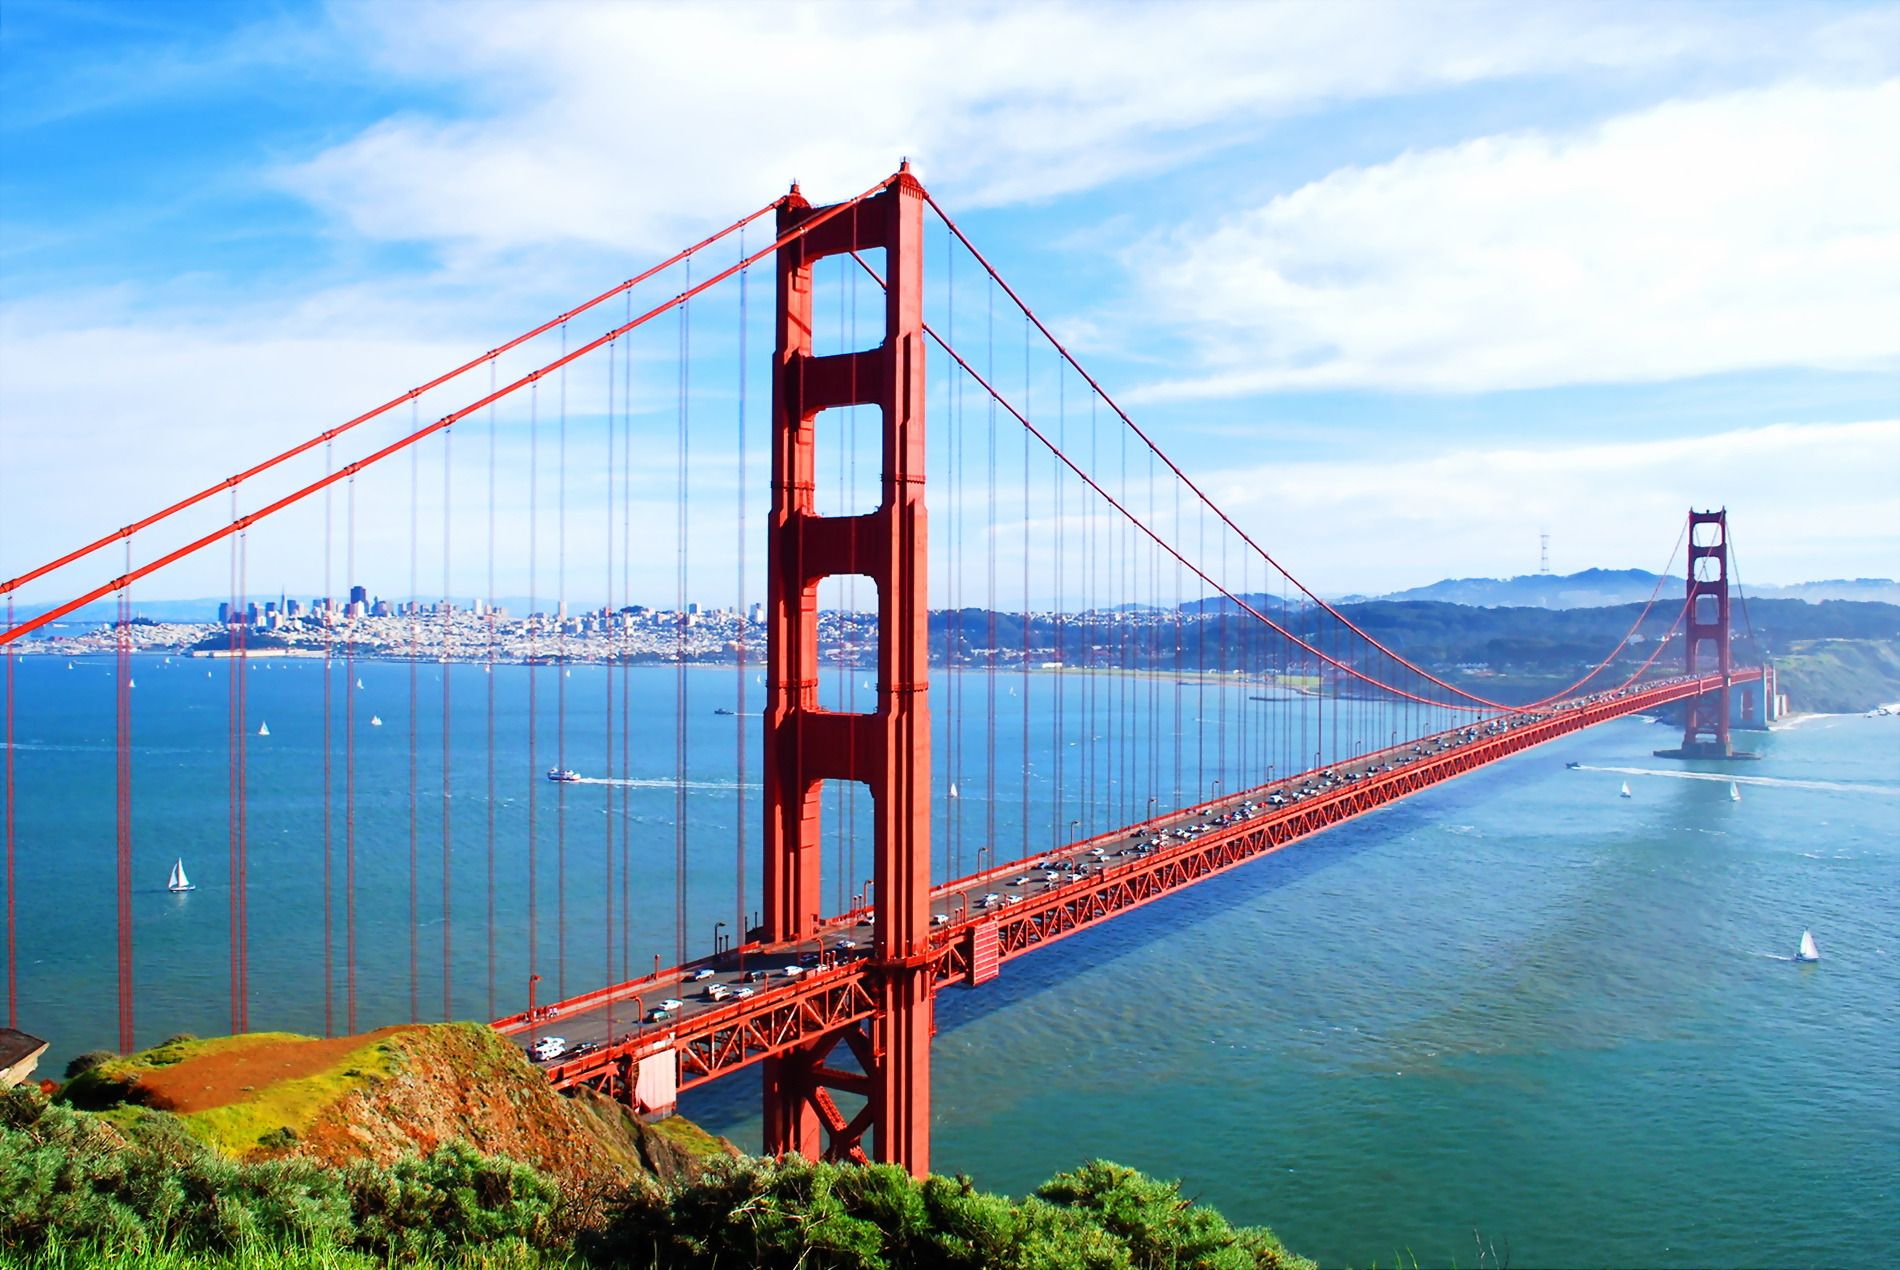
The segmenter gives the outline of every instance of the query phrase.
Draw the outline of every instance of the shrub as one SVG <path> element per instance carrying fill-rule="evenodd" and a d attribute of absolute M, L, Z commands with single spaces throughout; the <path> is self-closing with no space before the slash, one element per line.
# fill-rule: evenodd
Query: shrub
<path fill-rule="evenodd" d="M 68 1080 L 74 1079 L 105 1063 L 115 1060 L 120 1055 L 108 1050 L 95 1050 L 82 1053 L 70 1060 L 64 1071 L 64 1078 Z"/>

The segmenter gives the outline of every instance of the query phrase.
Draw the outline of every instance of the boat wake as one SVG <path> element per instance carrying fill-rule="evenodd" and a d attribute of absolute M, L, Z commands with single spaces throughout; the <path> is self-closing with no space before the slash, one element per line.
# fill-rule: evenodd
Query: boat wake
<path fill-rule="evenodd" d="M 570 784 L 615 786 L 624 788 L 670 790 L 681 788 L 704 791 L 734 791 L 742 788 L 749 791 L 762 789 L 762 785 L 757 783 L 740 784 L 728 781 L 699 781 L 689 780 L 681 782 L 666 778 L 598 778 L 584 776 L 566 783 Z"/>
<path fill-rule="evenodd" d="M 1679 771 L 1580 764 L 1574 770 L 1610 773 L 1624 775 L 1715 782 L 1727 784 L 1840 792 L 1869 793 L 1888 796 L 1900 796 L 1900 787 L 1854 783 L 1688 771 Z"/>

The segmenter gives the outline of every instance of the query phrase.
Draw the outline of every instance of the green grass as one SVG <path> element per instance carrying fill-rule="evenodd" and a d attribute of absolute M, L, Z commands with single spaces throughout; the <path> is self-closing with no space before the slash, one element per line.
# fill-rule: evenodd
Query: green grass
<path fill-rule="evenodd" d="M 400 1050 L 388 1037 L 359 1046 L 320 1071 L 305 1077 L 271 1082 L 233 1103 L 177 1116 L 178 1121 L 198 1139 L 234 1157 L 252 1151 L 272 1135 L 304 1133 L 319 1115 L 349 1092 L 392 1076 L 401 1066 Z M 136 1083 L 143 1074 L 197 1058 L 313 1038 L 291 1033 L 257 1033 L 206 1039 L 180 1039 L 102 1063 L 72 1080 L 61 1095 L 63 1100 L 79 1108 L 101 1112 L 121 1127 L 128 1128 L 146 1112 L 138 1106 Z"/>

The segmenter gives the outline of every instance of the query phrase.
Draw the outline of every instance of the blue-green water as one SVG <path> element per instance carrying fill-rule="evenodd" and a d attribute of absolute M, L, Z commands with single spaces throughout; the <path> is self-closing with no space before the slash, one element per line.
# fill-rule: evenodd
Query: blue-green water
<path fill-rule="evenodd" d="M 934 1080 L 936 1166 L 1013 1193 L 1093 1154 L 1173 1177 L 1238 1220 L 1271 1223 L 1292 1247 L 1329 1263 L 1477 1263 L 1474 1230 L 1517 1265 L 1841 1265 L 1883 1260 L 1900 1236 L 1900 721 L 1831 717 L 1761 737 L 1740 803 L 1720 783 L 1563 768 L 1564 763 L 1679 771 L 1650 755 L 1664 729 L 1626 720 L 1518 757 L 1008 965 L 997 983 L 940 997 Z M 34 657 L 19 664 L 21 1027 L 53 1037 L 60 1056 L 112 1039 L 110 668 Z M 141 1040 L 225 1026 L 224 668 L 139 662 L 136 862 Z M 273 737 L 251 748 L 252 1026 L 322 1028 L 320 786 L 306 771 L 321 747 L 313 665 L 252 672 L 251 719 L 268 718 Z M 382 729 L 359 730 L 359 875 L 360 1025 L 407 1017 L 407 666 L 359 665 Z M 732 909 L 732 826 L 741 806 L 731 728 L 757 725 L 709 715 L 732 695 L 733 672 L 706 670 L 693 679 L 690 944 Z M 485 677 L 456 667 L 453 819 L 456 1012 L 485 1011 Z M 1145 754 L 1083 779 L 1079 757 L 1103 722 L 1047 731 L 1048 689 L 1033 692 L 1028 787 L 1033 828 L 1123 812 L 1173 775 Z M 607 969 L 600 916 L 604 786 L 568 789 L 570 991 L 593 985 Z M 672 951 L 673 788 L 631 788 L 637 913 L 630 962 Z M 966 778 L 961 836 L 940 822 L 939 870 L 970 867 L 993 803 L 1007 859 L 1020 844 L 1020 723 L 999 709 L 999 779 Z M 505 741 L 498 819 L 498 964 L 511 980 L 525 961 L 525 756 Z M 673 771 L 670 670 L 631 677 L 648 733 L 630 775 L 659 783 Z M 424 808 L 422 1014 L 440 1016 L 440 821 Z M 599 772 L 605 726 L 595 669 L 574 668 L 570 704 L 570 765 Z M 756 1081 L 742 1077 L 690 1096 L 687 1111 L 756 1144 Z M 438 666 L 422 666 L 423 790 L 440 790 Z M 542 968 L 553 976 L 550 809 L 561 791 L 540 788 Z M 1294 742 L 1267 729 L 1229 752 L 1225 780 Z M 965 677 L 962 744 L 981 756 L 984 679 Z M 524 672 L 497 672 L 502 734 L 523 707 Z M 181 898 L 162 892 L 164 870 L 181 850 L 203 890 Z M 937 686 L 941 787 L 954 685 L 945 675 Z M 1804 926 L 1813 928 L 1825 959 L 1814 967 L 1787 961 Z M 1073 791 L 1059 806 L 1051 791 L 1058 738 Z M 559 671 L 540 672 L 544 711 Z"/>

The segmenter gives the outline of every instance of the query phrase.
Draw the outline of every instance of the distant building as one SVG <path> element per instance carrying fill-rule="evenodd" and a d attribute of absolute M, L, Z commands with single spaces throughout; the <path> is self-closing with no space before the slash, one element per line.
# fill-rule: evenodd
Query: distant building
<path fill-rule="evenodd" d="M 229 625 L 231 621 L 232 610 L 230 602 L 221 602 L 218 607 L 218 623 L 221 625 Z"/>
<path fill-rule="evenodd" d="M 12 1087 L 20 1084 L 31 1076 L 48 1047 L 48 1042 L 12 1028 L 0 1028 L 0 1087 Z"/>
<path fill-rule="evenodd" d="M 361 604 L 368 605 L 369 597 L 366 587 L 359 585 L 351 586 L 349 597 L 351 605 Z"/>

